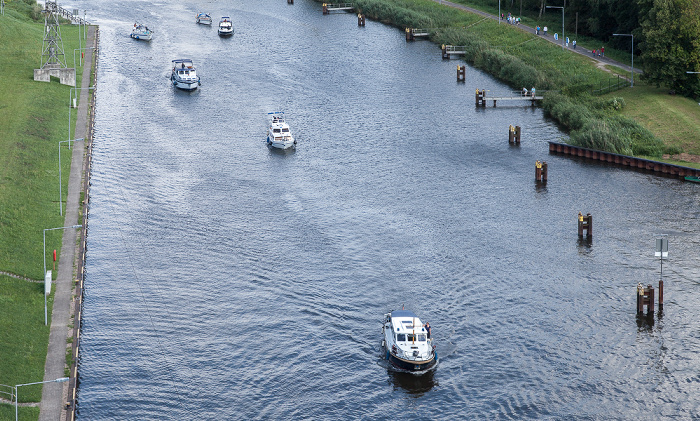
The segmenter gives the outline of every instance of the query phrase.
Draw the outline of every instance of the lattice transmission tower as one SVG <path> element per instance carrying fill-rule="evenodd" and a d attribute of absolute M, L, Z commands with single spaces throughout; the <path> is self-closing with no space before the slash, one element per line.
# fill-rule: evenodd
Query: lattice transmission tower
<path fill-rule="evenodd" d="M 43 12 L 45 15 L 45 31 L 43 43 L 41 62 L 41 69 L 67 68 L 61 35 L 60 32 L 58 5 L 53 1 L 47 0 Z"/>
<path fill-rule="evenodd" d="M 45 8 L 42 12 L 45 14 L 45 27 L 42 50 L 41 63 L 40 69 L 34 69 L 34 80 L 39 81 L 50 82 L 52 76 L 59 78 L 61 84 L 75 86 L 76 77 L 74 68 L 67 67 L 63 44 L 60 32 L 59 17 L 61 10 L 55 1 L 50 0 L 46 0 Z"/>

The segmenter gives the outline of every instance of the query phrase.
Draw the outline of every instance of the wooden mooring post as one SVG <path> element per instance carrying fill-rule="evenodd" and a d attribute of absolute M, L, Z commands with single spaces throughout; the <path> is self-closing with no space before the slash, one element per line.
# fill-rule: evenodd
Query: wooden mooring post
<path fill-rule="evenodd" d="M 460 65 L 458 65 L 457 70 L 457 81 L 460 82 L 465 82 L 465 72 L 466 66 Z"/>
<path fill-rule="evenodd" d="M 644 306 L 647 305 L 647 315 L 653 315 L 654 311 L 654 287 L 650 284 L 645 287 L 640 283 L 638 283 L 637 288 L 637 313 L 641 315 L 644 311 Z"/>
<path fill-rule="evenodd" d="M 486 105 L 486 92 L 487 91 L 483 90 L 476 89 L 475 103 L 477 107 L 480 106 L 485 107 Z"/>
<path fill-rule="evenodd" d="M 537 182 L 547 182 L 547 171 L 548 167 L 546 161 L 542 161 L 542 162 L 538 160 L 537 162 L 536 160 L 535 178 Z"/>
<path fill-rule="evenodd" d="M 509 144 L 520 144 L 520 138 L 521 130 L 520 126 L 514 126 L 510 125 L 509 128 Z"/>
<path fill-rule="evenodd" d="M 586 231 L 586 238 L 592 238 L 592 217 L 590 213 L 584 216 L 579 211 L 578 218 L 578 237 L 583 237 L 584 236 L 583 232 Z"/>
<path fill-rule="evenodd" d="M 365 26 L 365 16 L 361 13 L 357 15 L 358 19 L 358 26 L 363 27 Z"/>
<path fill-rule="evenodd" d="M 327 3 L 323 3 L 322 6 L 322 11 L 323 15 L 325 15 L 329 14 L 328 8 L 328 4 Z"/>

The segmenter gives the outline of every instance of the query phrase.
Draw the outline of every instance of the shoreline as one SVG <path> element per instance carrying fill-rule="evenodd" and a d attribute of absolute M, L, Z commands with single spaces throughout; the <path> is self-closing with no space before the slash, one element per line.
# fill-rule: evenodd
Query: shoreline
<path fill-rule="evenodd" d="M 66 203 L 64 226 L 69 227 L 80 224 L 79 233 L 72 229 L 64 230 L 53 304 L 52 308 L 49 340 L 44 371 L 44 385 L 41 398 L 39 420 L 75 420 L 77 389 L 77 364 L 79 349 L 83 285 L 83 272 L 85 257 L 85 239 L 87 232 L 90 175 L 94 126 L 97 66 L 97 57 L 99 53 L 99 27 L 95 25 L 88 26 L 86 45 L 91 45 L 94 49 L 85 51 L 85 61 L 91 66 L 84 66 L 76 121 L 74 138 L 84 140 L 74 142 Z M 55 384 L 53 380 L 65 377 L 67 354 L 70 345 L 70 352 L 69 382 Z"/>

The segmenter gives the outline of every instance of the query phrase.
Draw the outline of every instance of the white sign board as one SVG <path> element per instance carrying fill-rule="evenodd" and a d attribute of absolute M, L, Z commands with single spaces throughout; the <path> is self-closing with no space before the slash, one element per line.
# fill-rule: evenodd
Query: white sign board
<path fill-rule="evenodd" d="M 656 248 L 655 257 L 668 257 L 668 239 L 663 238 L 661 239 L 656 239 Z"/>
<path fill-rule="evenodd" d="M 45 279 L 45 295 L 50 295 L 51 291 L 52 273 L 51 269 L 46 272 Z"/>

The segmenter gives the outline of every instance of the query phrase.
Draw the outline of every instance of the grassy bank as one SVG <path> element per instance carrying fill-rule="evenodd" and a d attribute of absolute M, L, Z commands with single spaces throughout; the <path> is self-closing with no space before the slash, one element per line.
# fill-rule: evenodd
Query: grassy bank
<path fill-rule="evenodd" d="M 0 270 L 39 281 L 43 280 L 43 229 L 63 227 L 65 218 L 59 215 L 59 176 L 58 161 L 59 141 L 68 140 L 68 106 L 71 86 L 60 85 L 56 77 L 49 83 L 33 81 L 33 69 L 40 67 L 44 26 L 41 7 L 29 1 L 17 0 L 6 4 L 4 16 L 0 15 L 0 57 L 4 58 L 3 75 L 6 81 L 0 100 L 0 221 Z M 0 359 L 0 383 L 12 385 L 43 380 L 44 369 L 50 328 L 44 325 L 43 283 L 0 275 Z M 73 66 L 73 51 L 79 47 L 78 26 L 61 25 L 61 34 L 68 68 Z M 55 248 L 60 257 L 62 230 L 46 231 L 47 268 L 53 268 L 52 252 Z M 63 142 L 61 150 L 63 200 L 66 198 L 71 152 Z M 41 386 L 27 386 L 20 389 L 20 402 L 38 402 L 41 397 Z M 20 419 L 37 419 L 39 409 L 28 407 L 19 410 Z M 14 407 L 0 404 L 0 419 L 14 418 Z M 53 294 L 48 301 L 49 325 L 52 305 Z M 81 82 L 82 68 L 77 68 L 77 84 Z M 76 124 L 74 111 L 72 124 Z"/>
<path fill-rule="evenodd" d="M 493 75 L 516 90 L 534 86 L 541 92 L 548 89 L 543 104 L 544 111 L 570 133 L 570 143 L 585 147 L 629 155 L 646 156 L 660 159 L 663 153 L 676 153 L 680 150 L 671 145 L 666 146 L 653 133 L 622 113 L 626 103 L 622 98 L 601 98 L 593 96 L 591 92 L 606 84 L 613 75 L 596 67 L 592 61 L 586 57 L 566 51 L 538 37 L 520 30 L 516 27 L 452 8 L 427 0 L 356 0 L 355 6 L 370 18 L 399 27 L 418 27 L 439 28 L 430 38 L 437 44 L 466 45 L 467 54 L 465 60 L 473 66 Z"/>

